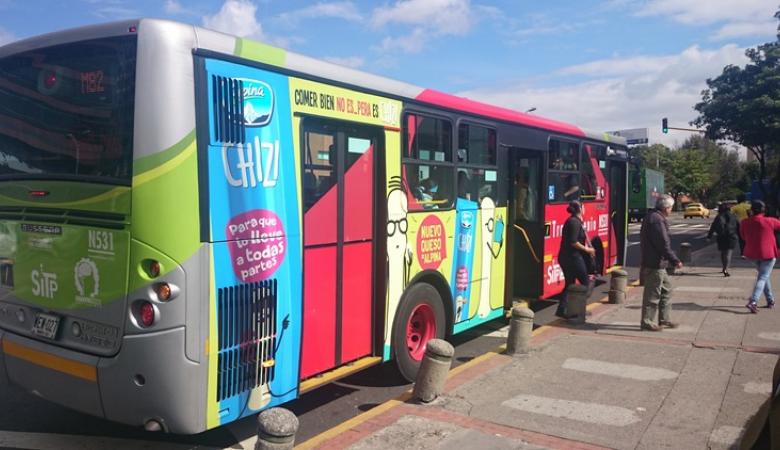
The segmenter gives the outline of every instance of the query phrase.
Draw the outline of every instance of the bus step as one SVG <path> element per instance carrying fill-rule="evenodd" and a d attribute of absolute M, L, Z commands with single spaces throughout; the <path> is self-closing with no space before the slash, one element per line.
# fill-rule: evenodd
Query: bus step
<path fill-rule="evenodd" d="M 382 358 L 375 356 L 368 356 L 345 364 L 329 371 L 318 374 L 301 382 L 299 388 L 299 395 L 310 391 L 319 387 L 350 375 L 382 362 Z"/>

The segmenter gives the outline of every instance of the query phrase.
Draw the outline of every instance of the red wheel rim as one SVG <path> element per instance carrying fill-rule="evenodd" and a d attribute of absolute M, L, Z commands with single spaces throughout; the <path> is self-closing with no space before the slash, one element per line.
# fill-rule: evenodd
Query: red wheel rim
<path fill-rule="evenodd" d="M 413 360 L 420 361 L 424 355 L 428 340 L 436 337 L 436 330 L 435 315 L 433 310 L 428 304 L 419 304 L 413 311 L 408 320 L 406 330 L 406 339 L 408 351 L 410 356 Z"/>

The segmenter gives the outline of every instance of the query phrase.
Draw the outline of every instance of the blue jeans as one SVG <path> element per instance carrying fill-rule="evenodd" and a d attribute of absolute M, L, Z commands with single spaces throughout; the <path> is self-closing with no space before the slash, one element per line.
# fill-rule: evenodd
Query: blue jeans
<path fill-rule="evenodd" d="M 751 303 L 756 303 L 760 297 L 761 293 L 763 292 L 766 298 L 768 304 L 774 303 L 774 296 L 772 291 L 770 278 L 776 259 L 772 258 L 770 259 L 755 261 L 758 272 L 757 279 L 750 300 Z"/>

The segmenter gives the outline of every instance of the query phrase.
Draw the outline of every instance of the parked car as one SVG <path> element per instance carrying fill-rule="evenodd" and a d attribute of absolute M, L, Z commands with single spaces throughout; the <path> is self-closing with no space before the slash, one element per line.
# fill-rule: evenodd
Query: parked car
<path fill-rule="evenodd" d="M 684 211 L 684 218 L 695 217 L 706 218 L 710 218 L 710 210 L 705 207 L 700 203 L 689 203 L 686 207 Z"/>

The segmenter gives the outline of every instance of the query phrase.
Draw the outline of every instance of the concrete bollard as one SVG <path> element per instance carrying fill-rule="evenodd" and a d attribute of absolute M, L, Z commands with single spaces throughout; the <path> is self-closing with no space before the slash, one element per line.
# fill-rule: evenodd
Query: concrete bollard
<path fill-rule="evenodd" d="M 567 318 L 570 323 L 579 324 L 585 323 L 586 315 L 586 308 L 588 292 L 588 287 L 578 284 L 571 284 L 567 289 Z"/>
<path fill-rule="evenodd" d="M 295 435 L 299 426 L 299 422 L 295 414 L 288 410 L 283 408 L 276 407 L 262 411 L 258 417 L 257 442 L 255 446 L 255 450 L 292 450 L 294 446 Z"/>
<path fill-rule="evenodd" d="M 615 270 L 611 272 L 610 289 L 624 292 L 627 292 L 627 287 L 628 275 L 626 271 L 622 270 Z"/>
<path fill-rule="evenodd" d="M 621 304 L 625 302 L 627 287 L 628 275 L 626 271 L 620 270 L 614 270 L 611 274 L 609 297 L 609 302 L 613 304 Z"/>
<path fill-rule="evenodd" d="M 519 354 L 527 354 L 529 350 L 534 318 L 534 312 L 526 307 L 514 307 L 511 312 L 510 326 L 507 339 L 506 354 L 512 355 Z"/>
<path fill-rule="evenodd" d="M 680 244 L 679 255 L 680 260 L 684 263 L 691 263 L 691 256 L 692 246 L 689 242 L 684 242 Z"/>
<path fill-rule="evenodd" d="M 442 393 L 451 364 L 454 353 L 454 347 L 449 343 L 440 339 L 431 339 L 427 344 L 426 350 L 419 370 L 416 378 L 413 390 L 413 396 L 423 402 L 427 403 L 433 401 Z"/>
<path fill-rule="evenodd" d="M 618 290 L 611 289 L 608 294 L 609 303 L 614 304 L 621 304 L 625 302 L 626 297 L 626 293 L 622 291 Z"/>

